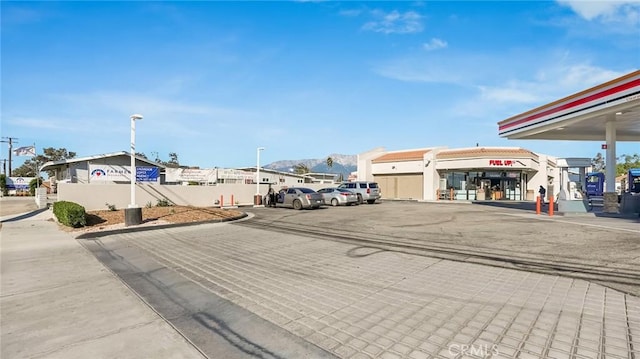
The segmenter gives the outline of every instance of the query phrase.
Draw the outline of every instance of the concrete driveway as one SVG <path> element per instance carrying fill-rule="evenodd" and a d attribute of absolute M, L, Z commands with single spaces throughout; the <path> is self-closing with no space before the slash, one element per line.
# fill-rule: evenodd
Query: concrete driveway
<path fill-rule="evenodd" d="M 34 197 L 0 197 L 0 217 L 5 217 L 11 215 L 15 215 L 29 212 L 38 209 Z"/>
<path fill-rule="evenodd" d="M 380 204 L 298 211 L 286 209 L 251 209 L 251 218 L 240 222 L 111 235 L 80 241 L 209 357 L 295 357 L 390 358 L 510 357 L 533 358 L 595 357 L 624 358 L 640 355 L 640 298 L 630 293 L 640 293 L 640 239 L 637 222 L 607 219 L 599 222 L 589 218 L 545 218 L 525 213 L 465 204 L 386 202 Z"/>

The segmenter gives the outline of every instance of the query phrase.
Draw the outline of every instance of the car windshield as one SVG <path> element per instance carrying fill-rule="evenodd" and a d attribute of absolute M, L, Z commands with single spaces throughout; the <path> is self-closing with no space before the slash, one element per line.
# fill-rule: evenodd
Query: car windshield
<path fill-rule="evenodd" d="M 308 188 L 299 188 L 299 191 L 303 193 L 317 193 L 313 190 Z"/>

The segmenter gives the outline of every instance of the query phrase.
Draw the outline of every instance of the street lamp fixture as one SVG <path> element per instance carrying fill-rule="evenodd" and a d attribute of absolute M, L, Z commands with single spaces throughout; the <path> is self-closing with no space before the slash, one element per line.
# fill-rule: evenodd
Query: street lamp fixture
<path fill-rule="evenodd" d="M 135 198 L 135 191 L 136 175 L 137 173 L 135 165 L 135 156 L 136 152 L 135 147 L 135 121 L 144 119 L 141 114 L 134 114 L 130 116 L 131 121 L 130 166 L 130 195 L 131 193 L 130 203 L 127 209 L 125 209 L 125 226 L 142 224 L 142 213 L 141 208 L 137 206 Z"/>

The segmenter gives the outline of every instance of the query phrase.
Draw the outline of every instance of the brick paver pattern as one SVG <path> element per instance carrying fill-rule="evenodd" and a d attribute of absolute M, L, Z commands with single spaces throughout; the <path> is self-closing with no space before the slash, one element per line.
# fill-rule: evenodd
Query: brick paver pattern
<path fill-rule="evenodd" d="M 287 235 L 224 224 L 211 226 L 207 232 L 178 228 L 146 234 L 121 234 L 104 240 L 126 240 L 147 252 L 162 264 L 176 271 L 210 291 L 239 305 L 342 358 L 451 358 L 455 357 L 534 358 L 640 358 L 640 298 L 582 280 L 438 259 L 323 240 Z"/>

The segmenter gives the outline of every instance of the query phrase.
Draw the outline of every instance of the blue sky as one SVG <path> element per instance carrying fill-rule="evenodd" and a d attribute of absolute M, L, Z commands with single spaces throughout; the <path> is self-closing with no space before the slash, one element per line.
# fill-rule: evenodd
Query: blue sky
<path fill-rule="evenodd" d="M 287 159 L 322 158 L 332 153 L 357 154 L 381 146 L 394 150 L 436 146 L 519 146 L 551 155 L 592 157 L 601 150 L 598 142 L 511 141 L 498 137 L 496 122 L 640 68 L 640 2 L 582 1 L 473 1 L 397 2 L 315 1 L 303 2 L 2 2 L 2 107 L 1 112 L 2 136 L 18 137 L 18 147 L 35 143 L 40 151 L 44 147 L 64 147 L 80 157 L 129 149 L 130 114 L 141 113 L 145 119 L 137 123 L 137 150 L 151 156 L 155 151 L 167 161 L 169 152 L 177 152 L 181 163 L 205 168 L 255 166 L 256 148 L 262 145 L 261 164 Z M 618 154 L 640 152 L 639 143 L 618 143 Z M 19 166 L 25 157 L 14 158 L 13 169 Z M 3 143 L 0 158 L 9 156 Z"/>

